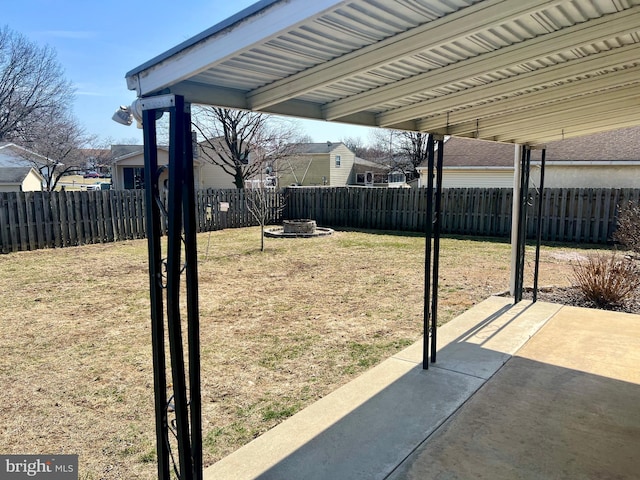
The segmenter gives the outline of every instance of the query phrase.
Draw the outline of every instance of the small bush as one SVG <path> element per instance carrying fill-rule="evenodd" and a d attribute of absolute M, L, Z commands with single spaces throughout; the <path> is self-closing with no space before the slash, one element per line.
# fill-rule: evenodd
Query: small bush
<path fill-rule="evenodd" d="M 640 288 L 640 271 L 634 260 L 626 258 L 620 258 L 615 252 L 609 257 L 600 254 L 591 256 L 586 262 L 579 262 L 574 267 L 574 277 L 578 286 L 585 298 L 601 308 L 611 308 L 620 306 Z"/>
<path fill-rule="evenodd" d="M 640 256 L 640 205 L 629 202 L 626 206 L 621 209 L 618 216 L 617 228 L 613 235 L 613 239 L 625 247 L 633 252 L 636 256 Z"/>

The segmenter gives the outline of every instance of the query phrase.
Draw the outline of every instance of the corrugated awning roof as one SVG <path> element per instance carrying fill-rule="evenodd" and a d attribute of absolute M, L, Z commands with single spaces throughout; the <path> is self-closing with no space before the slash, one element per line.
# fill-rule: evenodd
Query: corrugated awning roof
<path fill-rule="evenodd" d="M 126 74 L 128 85 L 140 96 L 168 93 L 183 94 L 188 102 L 349 123 L 429 132 L 515 143 L 540 143 L 640 124 L 640 0 L 314 0 L 264 0 Z"/>

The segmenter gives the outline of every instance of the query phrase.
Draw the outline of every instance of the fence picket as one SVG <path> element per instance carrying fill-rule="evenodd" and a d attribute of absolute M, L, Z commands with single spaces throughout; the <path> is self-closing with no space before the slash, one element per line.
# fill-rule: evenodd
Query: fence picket
<path fill-rule="evenodd" d="M 8 193 L 0 192 L 0 253 L 9 253 L 11 250 L 10 234 L 9 233 L 9 216 Z"/>
<path fill-rule="evenodd" d="M 141 238 L 145 236 L 145 199 L 143 190 L 124 191 L 74 192 L 0 192 L 0 252 L 9 253 L 14 251 Z M 285 218 L 313 218 L 322 226 L 418 231 L 425 230 L 426 189 L 396 189 L 351 187 L 341 188 L 306 188 L 296 187 L 273 193 L 267 202 L 272 215 L 268 223 L 278 224 Z M 543 193 L 542 239 L 554 241 L 603 243 L 611 240 L 619 210 L 630 201 L 639 201 L 640 189 L 546 189 Z M 442 233 L 496 236 L 508 236 L 511 229 L 512 189 L 444 189 L 443 194 Z M 244 192 L 236 190 L 205 190 L 197 192 L 197 217 L 200 231 L 249 226 L 258 224 L 245 207 Z M 531 189 L 527 231 L 529 235 L 535 234 L 537 209 L 537 193 Z M 225 213 L 220 212 L 219 202 L 228 202 L 231 208 Z M 206 206 L 211 204 L 212 214 L 210 221 L 206 217 Z"/>

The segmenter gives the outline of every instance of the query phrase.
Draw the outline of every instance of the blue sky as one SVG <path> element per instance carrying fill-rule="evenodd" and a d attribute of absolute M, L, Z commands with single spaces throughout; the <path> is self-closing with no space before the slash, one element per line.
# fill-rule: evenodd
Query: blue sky
<path fill-rule="evenodd" d="M 251 5 L 255 0 L 142 0 L 5 0 L 1 9 L 0 24 L 20 33 L 40 45 L 48 45 L 54 48 L 68 78 L 76 87 L 75 115 L 89 133 L 98 135 L 103 139 L 110 137 L 116 141 L 136 139 L 141 143 L 142 133 L 135 126 L 125 127 L 112 121 L 111 116 L 119 105 L 129 105 L 136 95 L 127 89 L 124 77 L 126 72 Z M 337 141 L 347 136 L 359 137 L 367 142 L 369 129 L 322 122 L 301 121 L 301 128 L 316 141 Z"/>

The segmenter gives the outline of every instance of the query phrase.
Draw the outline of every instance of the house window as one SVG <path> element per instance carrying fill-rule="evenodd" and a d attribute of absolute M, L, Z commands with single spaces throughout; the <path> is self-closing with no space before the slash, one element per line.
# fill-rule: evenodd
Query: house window
<path fill-rule="evenodd" d="M 341 157 L 340 155 L 336 155 L 335 158 L 335 165 L 336 167 L 340 167 L 341 165 Z"/>
<path fill-rule="evenodd" d="M 123 171 L 124 189 L 144 189 L 144 168 L 124 167 Z"/>

